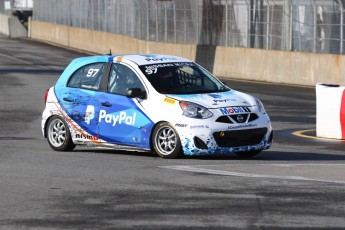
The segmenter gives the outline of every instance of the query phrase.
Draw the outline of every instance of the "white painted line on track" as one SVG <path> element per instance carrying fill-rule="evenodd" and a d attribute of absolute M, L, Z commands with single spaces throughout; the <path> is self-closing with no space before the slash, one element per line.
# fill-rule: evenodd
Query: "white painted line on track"
<path fill-rule="evenodd" d="M 252 178 L 278 179 L 288 180 L 311 181 L 329 183 L 345 184 L 345 181 L 329 180 L 317 179 L 300 176 L 280 176 L 263 174 L 245 173 L 230 171 L 223 170 L 219 170 L 204 168 L 202 167 L 219 167 L 225 165 L 197 165 L 193 166 L 189 165 L 177 165 L 173 166 L 157 166 L 160 168 L 192 172 L 202 173 L 215 175 L 232 176 Z M 258 165 L 263 165 L 268 167 L 271 166 L 289 167 L 304 166 L 344 166 L 345 169 L 345 164 L 260 164 Z M 254 164 L 250 164 L 251 165 L 245 165 L 248 167 Z M 231 166 L 231 164 L 228 165 Z"/>

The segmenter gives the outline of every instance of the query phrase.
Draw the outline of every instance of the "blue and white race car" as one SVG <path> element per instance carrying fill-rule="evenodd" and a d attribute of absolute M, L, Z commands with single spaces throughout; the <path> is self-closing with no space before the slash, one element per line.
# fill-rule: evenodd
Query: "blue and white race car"
<path fill-rule="evenodd" d="M 176 158 L 181 154 L 190 155 L 223 154 L 234 153 L 243 157 L 249 157 L 257 154 L 261 151 L 267 149 L 272 145 L 273 133 L 270 120 L 260 100 L 254 97 L 229 88 L 198 64 L 180 57 L 156 55 L 107 55 L 77 58 L 70 63 L 60 77 L 55 85 L 46 91 L 46 105 L 42 115 L 42 131 L 50 146 L 57 151 L 72 151 L 76 145 L 98 146 L 108 148 L 152 151 L 164 158 Z"/>

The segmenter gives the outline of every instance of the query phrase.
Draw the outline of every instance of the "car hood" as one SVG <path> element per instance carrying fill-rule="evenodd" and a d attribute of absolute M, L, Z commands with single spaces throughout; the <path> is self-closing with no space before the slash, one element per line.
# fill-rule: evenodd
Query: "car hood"
<path fill-rule="evenodd" d="M 178 94 L 167 94 L 166 96 L 170 98 L 172 98 L 179 101 L 186 101 L 196 103 L 210 109 L 217 108 L 229 107 L 234 106 L 252 106 L 256 105 L 255 99 L 254 97 L 244 93 L 238 91 L 232 90 L 229 91 L 216 93 L 198 94 L 186 94 L 182 95 Z"/>

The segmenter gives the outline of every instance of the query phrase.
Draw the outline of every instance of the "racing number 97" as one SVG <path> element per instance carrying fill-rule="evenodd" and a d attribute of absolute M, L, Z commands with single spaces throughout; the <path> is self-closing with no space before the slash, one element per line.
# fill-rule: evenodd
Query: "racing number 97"
<path fill-rule="evenodd" d="M 91 68 L 92 69 L 89 69 L 87 74 L 86 77 L 93 77 L 91 78 L 95 77 L 95 76 L 99 71 L 99 69 L 95 69 Z"/>

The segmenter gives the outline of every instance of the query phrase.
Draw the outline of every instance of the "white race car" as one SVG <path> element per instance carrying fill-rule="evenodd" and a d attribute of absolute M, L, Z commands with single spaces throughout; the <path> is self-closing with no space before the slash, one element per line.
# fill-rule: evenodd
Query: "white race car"
<path fill-rule="evenodd" d="M 202 67 L 191 61 L 176 56 L 148 55 L 127 55 L 115 56 L 111 55 L 78 58 L 72 61 L 64 71 L 55 85 L 46 91 L 46 106 L 42 116 L 42 131 L 50 146 L 56 151 L 71 151 L 78 145 L 109 147 L 117 149 L 142 150 L 152 151 L 164 158 L 177 158 L 180 154 L 191 155 L 203 155 L 212 154 L 217 155 L 233 153 L 243 157 L 250 157 L 272 146 L 273 132 L 270 120 L 260 100 L 254 97 L 229 88 Z"/>

